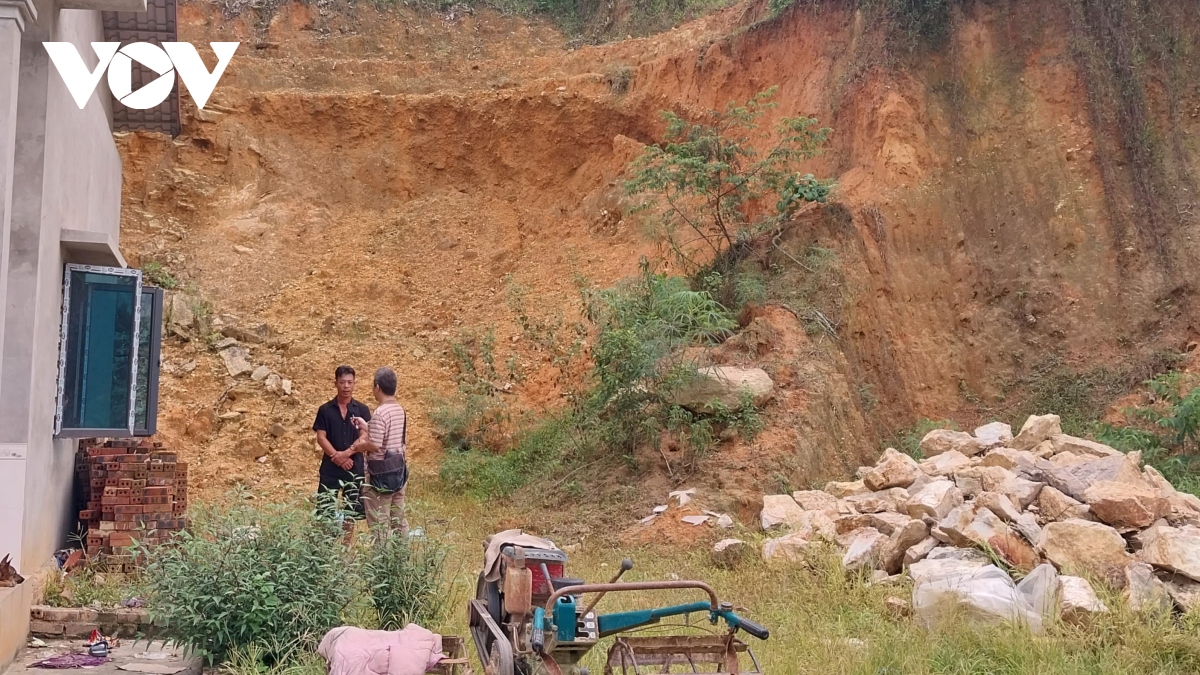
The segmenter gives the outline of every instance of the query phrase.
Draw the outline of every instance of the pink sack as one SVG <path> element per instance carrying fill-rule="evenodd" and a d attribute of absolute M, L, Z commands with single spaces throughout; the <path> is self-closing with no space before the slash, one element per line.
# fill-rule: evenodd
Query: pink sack
<path fill-rule="evenodd" d="M 441 636 L 414 624 L 410 624 L 400 631 L 375 631 L 345 626 L 332 629 L 323 638 L 317 651 L 327 661 L 329 675 L 422 675 L 439 663 L 445 656 L 442 652 Z"/>

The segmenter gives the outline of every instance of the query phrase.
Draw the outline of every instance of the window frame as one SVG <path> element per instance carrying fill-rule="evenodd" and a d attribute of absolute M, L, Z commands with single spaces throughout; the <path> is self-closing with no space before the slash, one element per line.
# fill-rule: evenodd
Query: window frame
<path fill-rule="evenodd" d="M 141 270 L 137 269 L 67 263 L 64 268 L 56 408 L 54 434 L 56 438 L 114 437 L 134 437 L 135 433 L 138 351 L 140 344 L 140 324 L 143 287 Z M 131 357 L 131 369 L 127 424 L 126 428 L 75 428 L 63 429 L 64 401 L 70 315 L 71 274 L 75 272 L 103 274 L 115 276 L 127 276 L 135 278 Z"/>
<path fill-rule="evenodd" d="M 155 435 L 157 430 L 158 390 L 160 371 L 162 320 L 165 298 L 164 290 L 159 287 L 142 285 L 142 295 L 151 292 L 151 302 L 148 319 L 152 322 L 150 329 L 147 387 L 147 403 L 146 426 L 132 429 L 135 437 L 146 437 Z M 135 421 L 137 411 L 135 398 L 135 406 L 133 410 Z M 133 388 L 136 396 L 137 385 L 135 381 Z M 139 306 L 139 319 L 141 310 Z"/>

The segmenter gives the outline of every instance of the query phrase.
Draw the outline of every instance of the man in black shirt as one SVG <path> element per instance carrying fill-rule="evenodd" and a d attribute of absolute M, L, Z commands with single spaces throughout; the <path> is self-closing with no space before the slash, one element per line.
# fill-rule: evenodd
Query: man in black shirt
<path fill-rule="evenodd" d="M 364 518 L 365 512 L 360 498 L 364 475 L 364 457 L 357 449 L 367 438 L 366 430 L 360 432 L 351 421 L 354 416 L 369 420 L 371 415 L 366 405 L 354 399 L 355 370 L 347 365 L 342 365 L 335 370 L 336 397 L 319 407 L 312 429 L 316 434 L 316 440 L 323 452 L 319 473 L 318 499 L 328 506 L 336 505 L 339 492 L 344 501 L 344 507 L 354 519 L 344 522 L 348 535 L 354 531 L 354 521 Z"/>

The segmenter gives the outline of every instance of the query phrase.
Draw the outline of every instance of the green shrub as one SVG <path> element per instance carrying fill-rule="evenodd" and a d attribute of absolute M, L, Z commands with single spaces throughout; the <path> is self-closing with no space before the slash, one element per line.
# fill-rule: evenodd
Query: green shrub
<path fill-rule="evenodd" d="M 780 118 L 772 134 L 758 130 L 759 119 L 772 107 L 776 88 L 769 88 L 740 105 L 731 101 L 723 111 L 711 110 L 690 120 L 669 111 L 659 112 L 667 126 L 662 144 L 650 144 L 630 167 L 632 178 L 624 184 L 627 194 L 645 197 L 643 207 L 657 210 L 653 225 L 656 236 L 686 273 L 695 274 L 706 269 L 724 274 L 735 270 L 757 236 L 781 231 L 805 203 L 825 203 L 833 184 L 795 170 L 802 161 L 818 156 L 833 130 L 819 126 L 817 120 L 801 116 Z M 774 207 L 764 210 L 747 208 L 751 203 Z"/>
<path fill-rule="evenodd" d="M 335 520 L 318 516 L 315 511 L 284 505 L 252 505 L 243 494 L 233 494 L 224 502 L 196 507 L 190 531 L 181 532 L 172 544 L 145 549 L 146 565 L 144 573 L 153 620 L 166 622 L 161 635 L 205 656 L 211 662 L 224 659 L 235 649 L 260 649 L 266 663 L 283 662 L 302 649 L 315 647 L 325 632 L 341 623 L 342 612 L 360 589 L 353 565 L 348 563 L 340 526 Z"/>
<path fill-rule="evenodd" d="M 147 280 L 153 285 L 168 290 L 176 289 L 179 285 L 178 280 L 166 270 L 162 264 L 157 262 L 149 262 L 142 267 L 142 271 Z"/>
<path fill-rule="evenodd" d="M 562 415 L 548 415 L 518 434 L 516 444 L 503 454 L 477 450 L 447 452 L 440 469 L 440 479 L 451 492 L 470 494 L 480 499 L 507 497 L 534 479 L 548 475 L 560 467 L 567 451 L 573 442 L 574 419 L 569 413 Z"/>
<path fill-rule="evenodd" d="M 412 623 L 431 628 L 437 627 L 445 617 L 449 601 L 449 584 L 444 574 L 448 550 L 435 541 L 421 537 L 413 537 L 390 530 L 385 536 L 372 538 L 369 553 L 362 566 L 363 576 L 372 604 L 378 614 L 378 628 L 382 630 L 399 630 Z"/>

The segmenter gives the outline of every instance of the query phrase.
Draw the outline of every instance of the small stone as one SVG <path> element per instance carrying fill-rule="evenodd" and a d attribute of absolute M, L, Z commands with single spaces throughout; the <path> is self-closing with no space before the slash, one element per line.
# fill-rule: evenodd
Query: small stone
<path fill-rule="evenodd" d="M 278 423 L 273 423 L 268 430 L 271 435 L 277 438 L 283 436 L 286 432 L 286 428 L 282 424 Z"/>
<path fill-rule="evenodd" d="M 292 380 L 284 378 L 281 381 L 280 387 L 284 394 L 290 396 L 293 390 Z"/>
<path fill-rule="evenodd" d="M 1060 610 L 1061 619 L 1066 623 L 1078 625 L 1085 624 L 1096 614 L 1107 612 L 1108 608 L 1101 602 L 1089 582 L 1084 578 L 1072 576 L 1059 576 Z"/>
<path fill-rule="evenodd" d="M 740 563 L 745 556 L 748 547 L 745 542 L 738 539 L 730 538 L 719 541 L 712 547 L 712 560 L 718 567 L 731 568 Z"/>
<path fill-rule="evenodd" d="M 270 368 L 265 365 L 259 365 L 251 374 L 251 379 L 257 382 L 261 382 L 265 380 L 270 373 Z"/>
<path fill-rule="evenodd" d="M 234 248 L 235 251 L 241 254 L 249 254 L 254 253 L 254 249 L 241 245 L 235 245 Z"/>
<path fill-rule="evenodd" d="M 222 339 L 215 343 L 215 347 L 217 350 L 221 350 L 231 346 L 239 344 L 235 338 L 231 338 L 227 337 L 227 338 Z"/>
<path fill-rule="evenodd" d="M 219 354 L 227 369 L 228 374 L 233 377 L 252 372 L 253 367 L 249 359 L 249 355 L 245 349 L 238 345 L 233 345 L 221 350 Z"/>
<path fill-rule="evenodd" d="M 226 421 L 233 420 L 241 417 L 242 413 L 235 411 L 228 411 L 218 415 L 218 419 Z"/>
<path fill-rule="evenodd" d="M 277 373 L 271 373 L 265 380 L 264 384 L 267 390 L 273 392 L 279 391 L 281 387 L 282 379 Z"/>
<path fill-rule="evenodd" d="M 888 613 L 897 618 L 906 618 L 912 616 L 912 607 L 908 601 L 894 596 L 890 596 L 884 599 L 885 609 Z"/>

